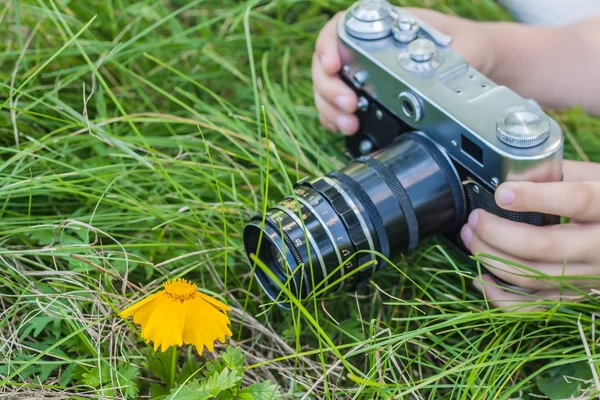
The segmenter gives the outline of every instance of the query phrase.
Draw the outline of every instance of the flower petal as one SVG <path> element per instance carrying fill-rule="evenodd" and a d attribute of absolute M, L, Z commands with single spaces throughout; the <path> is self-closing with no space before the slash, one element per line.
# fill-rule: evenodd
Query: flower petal
<path fill-rule="evenodd" d="M 185 324 L 185 318 L 183 305 L 181 301 L 172 298 L 168 296 L 164 296 L 162 300 L 151 315 L 145 327 L 142 327 L 142 337 L 147 340 L 154 342 L 154 348 L 155 352 L 160 346 L 163 352 L 173 345 L 182 346 L 182 335 Z"/>
<path fill-rule="evenodd" d="M 149 296 L 135 303 L 120 313 L 119 314 L 122 318 L 126 318 L 129 316 L 134 315 L 137 309 L 138 309 L 153 300 L 165 294 L 162 290 Z"/>
<path fill-rule="evenodd" d="M 162 296 L 158 296 L 150 302 L 148 302 L 141 307 L 134 311 L 133 316 L 133 322 L 142 326 L 146 325 L 150 317 L 154 312 L 159 305 L 169 296 L 164 295 Z"/>
<path fill-rule="evenodd" d="M 192 343 L 196 347 L 199 354 L 202 354 L 204 345 L 210 352 L 214 351 L 214 342 L 218 339 L 221 343 L 225 343 L 225 336 L 233 336 L 227 325 L 230 323 L 228 317 L 217 310 L 210 303 L 203 301 L 201 297 L 197 297 L 184 303 L 186 325 L 184 330 L 183 339 L 185 343 Z"/>
<path fill-rule="evenodd" d="M 194 344 L 199 354 L 202 354 L 204 345 L 210 341 L 209 335 L 205 337 L 201 315 L 203 314 L 199 310 L 199 305 L 195 303 L 194 299 L 184 302 L 185 324 L 183 335 L 183 340 L 185 344 Z"/>
<path fill-rule="evenodd" d="M 197 292 L 196 298 L 197 297 L 199 297 L 213 306 L 219 310 L 224 311 L 229 311 L 232 309 L 231 308 L 218 300 L 215 299 L 200 292 Z"/>

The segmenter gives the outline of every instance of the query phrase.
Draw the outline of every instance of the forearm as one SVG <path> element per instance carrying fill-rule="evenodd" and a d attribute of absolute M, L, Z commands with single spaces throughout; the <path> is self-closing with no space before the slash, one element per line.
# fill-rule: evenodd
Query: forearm
<path fill-rule="evenodd" d="M 561 109 L 581 105 L 589 114 L 600 115 L 600 18 L 595 18 L 572 26 L 551 28 L 530 26 L 511 23 L 490 23 L 488 28 L 494 51 L 493 63 L 489 74 L 491 79 L 498 83 L 509 87 L 525 97 L 534 99 L 543 106 L 555 109 Z"/>

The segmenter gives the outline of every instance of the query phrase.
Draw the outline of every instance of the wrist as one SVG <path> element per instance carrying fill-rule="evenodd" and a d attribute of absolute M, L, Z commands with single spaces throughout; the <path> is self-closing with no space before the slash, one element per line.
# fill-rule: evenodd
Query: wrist
<path fill-rule="evenodd" d="M 511 52 L 510 46 L 513 45 L 513 50 L 517 39 L 515 30 L 516 24 L 508 22 L 483 22 L 478 32 L 484 45 L 484 52 L 485 56 L 482 62 L 482 71 L 486 76 L 497 84 L 512 87 L 514 82 L 518 81 L 518 75 L 524 72 L 515 65 L 515 61 Z"/>
<path fill-rule="evenodd" d="M 586 111 L 594 113 L 596 93 L 592 90 L 595 70 L 600 63 L 596 50 L 599 43 L 597 36 L 582 28 L 584 24 L 560 27 L 542 27 L 509 22 L 490 22 L 482 25 L 480 34 L 487 46 L 484 66 L 486 74 L 495 83 L 509 87 L 523 97 L 535 99 L 543 107 L 559 109 L 582 105 Z"/>

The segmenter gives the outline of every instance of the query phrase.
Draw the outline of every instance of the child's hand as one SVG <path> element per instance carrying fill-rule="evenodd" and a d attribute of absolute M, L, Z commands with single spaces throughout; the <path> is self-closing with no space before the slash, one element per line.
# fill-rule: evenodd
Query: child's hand
<path fill-rule="evenodd" d="M 355 114 L 357 99 L 355 93 L 336 75 L 342 67 L 338 50 L 338 39 L 336 29 L 337 23 L 343 13 L 338 13 L 327 23 L 318 36 L 312 62 L 312 74 L 315 103 L 318 110 L 321 124 L 332 131 L 351 135 L 357 132 L 360 124 Z M 479 23 L 429 10 L 406 8 L 408 12 L 421 19 L 440 31 L 453 37 L 451 48 L 460 54 L 476 69 L 491 78 L 489 74 L 494 63 L 493 46 L 487 23 Z"/>
<path fill-rule="evenodd" d="M 462 239 L 473 254 L 479 252 L 489 254 L 505 260 L 510 260 L 539 272 L 529 271 L 481 256 L 489 272 L 507 282 L 522 288 L 534 289 L 536 297 L 543 299 L 561 295 L 556 281 L 539 279 L 540 275 L 554 277 L 564 276 L 567 283 L 581 287 L 600 286 L 600 164 L 582 162 L 564 161 L 564 181 L 551 183 L 509 182 L 500 185 L 495 196 L 498 205 L 508 210 L 538 212 L 570 217 L 569 224 L 539 227 L 503 219 L 482 210 L 474 210 L 461 233 Z M 526 297 L 504 290 L 495 283 L 490 275 L 483 275 L 483 287 L 478 281 L 476 285 L 497 308 L 507 306 L 512 302 L 523 303 Z"/>

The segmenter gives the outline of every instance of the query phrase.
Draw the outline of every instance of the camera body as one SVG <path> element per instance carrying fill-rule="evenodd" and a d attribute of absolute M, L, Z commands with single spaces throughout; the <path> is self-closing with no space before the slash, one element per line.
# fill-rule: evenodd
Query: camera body
<path fill-rule="evenodd" d="M 341 77 L 357 94 L 359 99 L 357 112 L 360 122 L 360 131 L 346 140 L 347 156 L 354 158 L 375 152 L 390 145 L 398 135 L 412 130 L 421 131 L 441 148 L 452 161 L 462 181 L 470 210 L 480 208 L 508 219 L 538 225 L 559 224 L 559 217 L 551 215 L 509 212 L 497 206 L 493 197 L 496 187 L 504 181 L 524 181 L 545 182 L 562 180 L 562 167 L 564 140 L 560 126 L 533 101 L 525 99 L 506 87 L 497 85 L 472 67 L 457 53 L 450 49 L 452 38 L 438 31 L 401 8 L 392 6 L 385 0 L 368 0 L 355 3 L 340 19 L 337 27 L 342 63 Z"/>
<path fill-rule="evenodd" d="M 489 80 L 449 47 L 452 40 L 399 7 L 394 7 L 384 0 L 360 0 L 344 13 L 337 27 L 342 68 L 339 75 L 358 96 L 359 132 L 346 138 L 347 154 L 351 160 L 345 167 L 321 176 L 304 178 L 294 185 L 294 192 L 268 210 L 265 215 L 256 215 L 247 224 L 243 233 L 244 246 L 257 280 L 268 296 L 282 308 L 289 309 L 289 294 L 301 300 L 332 290 L 352 290 L 367 280 L 390 259 L 414 249 L 420 240 L 433 235 L 443 235 L 465 252 L 459 233 L 471 210 L 480 208 L 506 219 L 539 226 L 560 223 L 558 216 L 529 212 L 511 212 L 498 207 L 494 197 L 496 187 L 506 181 L 524 181 L 545 182 L 562 180 L 563 135 L 559 125 L 536 104 Z M 253 256 L 263 262 L 260 267 Z"/>

